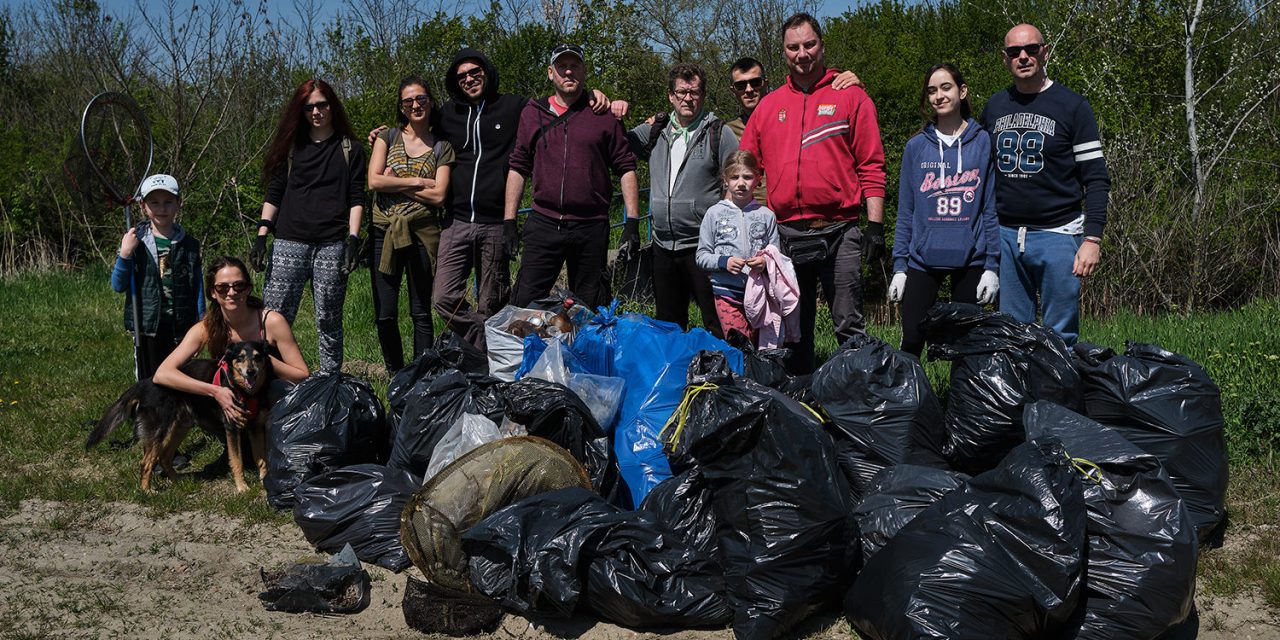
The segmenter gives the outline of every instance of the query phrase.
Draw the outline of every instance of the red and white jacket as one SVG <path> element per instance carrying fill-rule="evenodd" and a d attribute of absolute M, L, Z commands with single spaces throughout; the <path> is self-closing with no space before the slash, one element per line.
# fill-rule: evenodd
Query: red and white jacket
<path fill-rule="evenodd" d="M 840 221 L 857 220 L 866 198 L 885 195 L 884 155 L 874 103 L 863 89 L 856 87 L 837 91 L 830 86 L 838 71 L 830 69 L 807 93 L 795 86 L 789 76 L 785 85 L 765 96 L 750 116 L 739 147 L 755 154 L 767 178 L 768 205 L 775 213 L 779 222 L 815 219 Z"/>

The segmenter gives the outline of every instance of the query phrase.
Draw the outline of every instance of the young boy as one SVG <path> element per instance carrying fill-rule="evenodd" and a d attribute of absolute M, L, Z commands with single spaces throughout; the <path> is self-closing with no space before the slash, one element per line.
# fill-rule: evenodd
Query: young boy
<path fill-rule="evenodd" d="M 171 175 L 157 174 L 147 178 L 141 186 L 142 206 L 147 219 L 123 235 L 111 279 L 112 288 L 119 293 L 125 293 L 124 322 L 127 331 L 140 330 L 138 365 L 140 379 L 149 378 L 187 332 L 204 315 L 204 301 L 199 242 L 176 223 L 181 201 L 178 182 Z M 132 306 L 134 291 L 141 301 L 141 327 L 135 327 Z"/>
<path fill-rule="evenodd" d="M 758 255 L 766 246 L 779 244 L 775 213 L 753 200 L 753 192 L 759 180 L 758 164 L 753 154 L 740 150 L 731 154 L 722 171 L 726 197 L 708 210 L 701 223 L 699 243 L 695 255 L 696 264 L 709 273 L 718 318 L 726 335 L 734 328 L 755 343 L 757 334 L 748 321 L 743 304 L 748 272 L 765 268 L 765 257 Z"/>

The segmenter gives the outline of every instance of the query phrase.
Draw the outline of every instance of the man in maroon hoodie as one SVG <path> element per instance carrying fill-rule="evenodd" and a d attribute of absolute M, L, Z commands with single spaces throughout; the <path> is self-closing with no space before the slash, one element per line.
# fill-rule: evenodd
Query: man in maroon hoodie
<path fill-rule="evenodd" d="M 631 152 L 624 127 L 612 114 L 593 114 L 585 89 L 586 71 L 581 47 L 562 43 L 552 50 L 547 74 L 556 91 L 551 97 L 530 101 L 522 110 L 515 146 L 510 155 L 505 194 L 504 239 L 510 256 L 518 253 L 521 240 L 516 228 L 516 214 L 527 178 L 533 178 L 533 213 L 528 216 L 523 229 L 524 251 L 511 302 L 522 307 L 550 292 L 564 264 L 568 266 L 569 286 L 582 302 L 592 308 L 609 303 L 611 297 L 606 271 L 609 236 L 609 210 L 613 189 L 610 171 L 619 176 L 627 217 L 623 240 L 624 248 L 638 244 L 639 193 L 635 157 Z"/>

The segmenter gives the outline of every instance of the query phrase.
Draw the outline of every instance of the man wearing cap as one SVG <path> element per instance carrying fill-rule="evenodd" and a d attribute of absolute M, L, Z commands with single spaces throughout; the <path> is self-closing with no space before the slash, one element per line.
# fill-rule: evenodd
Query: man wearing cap
<path fill-rule="evenodd" d="M 738 147 L 737 137 L 717 116 L 703 109 L 706 92 L 706 74 L 701 66 L 681 62 L 670 69 L 668 77 L 668 97 L 673 109 L 668 118 L 656 124 L 641 124 L 629 133 L 635 154 L 650 161 L 650 217 L 653 234 L 653 283 L 655 295 L 655 317 L 688 328 L 688 312 L 691 299 L 697 302 L 704 326 L 713 334 L 722 337 L 710 283 L 706 272 L 698 267 L 694 259 L 702 219 L 706 211 L 722 198 L 724 182 L 720 174 L 725 162 Z"/>
<path fill-rule="evenodd" d="M 1000 310 L 1023 322 L 1036 322 L 1038 305 L 1045 325 L 1059 333 L 1069 345 L 1075 343 L 1079 332 L 1079 297 L 1082 279 L 1094 273 L 1100 259 L 1101 237 L 1106 220 L 1110 181 L 1096 119 L 1089 103 L 1082 96 L 1047 78 L 1045 66 L 1051 50 L 1040 31 L 1030 24 L 1018 24 L 1005 37 L 1003 57 L 1015 83 L 1006 90 L 993 94 L 983 110 L 982 125 L 991 134 L 998 173 L 995 185 L 996 205 L 1001 237 L 1000 276 Z"/>
<path fill-rule="evenodd" d="M 199 321 L 204 312 L 203 279 L 199 242 L 176 222 L 181 202 L 179 186 L 175 178 L 166 174 L 156 174 L 145 179 L 141 185 L 142 207 L 147 217 L 123 235 L 111 278 L 112 288 L 119 293 L 125 293 L 124 322 L 126 330 L 139 332 L 136 368 L 140 380 L 150 377 L 191 327 Z M 134 296 L 138 297 L 140 315 L 136 324 L 133 310 Z"/>
<path fill-rule="evenodd" d="M 570 288 L 589 308 L 608 304 L 611 295 L 605 274 L 609 239 L 609 211 L 613 190 L 610 172 L 619 176 L 627 218 L 621 250 L 631 250 L 639 244 L 636 162 L 623 127 L 613 115 L 592 113 L 585 88 L 586 70 L 581 47 L 561 43 L 549 55 L 548 77 L 556 90 L 550 97 L 529 101 L 522 110 L 516 141 L 509 159 L 505 196 L 504 241 L 509 255 L 518 254 L 521 240 L 516 228 L 516 215 L 526 180 L 533 178 L 533 211 L 523 226 L 524 251 L 512 298 L 513 305 L 524 306 L 550 292 L 563 266 L 567 264 Z"/>
<path fill-rule="evenodd" d="M 784 251 L 793 261 L 800 286 L 801 336 L 787 365 L 795 373 L 810 373 L 815 366 L 814 337 L 819 283 L 828 303 L 839 344 L 864 331 L 861 271 L 864 256 L 869 265 L 884 256 L 883 214 L 885 186 L 884 158 L 874 103 L 860 86 L 837 91 L 832 85 L 838 73 L 825 65 L 821 28 L 817 20 L 807 13 L 797 13 L 783 23 L 783 46 L 790 72 L 785 84 L 760 100 L 744 130 L 740 148 L 755 153 L 768 181 L 768 205 L 777 216 Z M 859 218 L 866 218 L 866 230 L 858 229 Z"/>

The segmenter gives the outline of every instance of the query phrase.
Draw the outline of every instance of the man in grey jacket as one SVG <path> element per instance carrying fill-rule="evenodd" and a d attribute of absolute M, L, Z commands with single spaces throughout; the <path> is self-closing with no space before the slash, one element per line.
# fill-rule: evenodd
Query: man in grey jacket
<path fill-rule="evenodd" d="M 717 337 L 723 337 L 715 311 L 714 300 L 707 274 L 697 266 L 694 254 L 698 244 L 701 221 L 706 211 L 724 196 L 721 169 L 728 158 L 738 147 L 737 135 L 717 117 L 703 108 L 706 94 L 706 73 L 699 65 L 680 63 L 669 71 L 668 96 L 673 110 L 666 126 L 642 124 L 629 133 L 633 151 L 650 165 L 650 208 L 653 237 L 653 278 L 656 318 L 688 328 L 688 309 L 691 298 L 698 303 L 704 326 Z"/>

